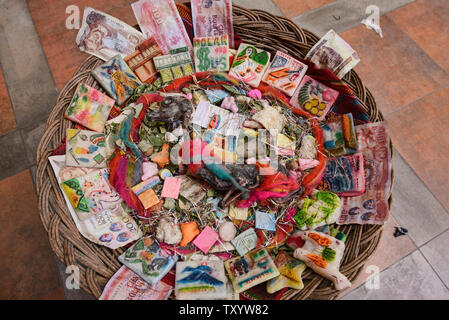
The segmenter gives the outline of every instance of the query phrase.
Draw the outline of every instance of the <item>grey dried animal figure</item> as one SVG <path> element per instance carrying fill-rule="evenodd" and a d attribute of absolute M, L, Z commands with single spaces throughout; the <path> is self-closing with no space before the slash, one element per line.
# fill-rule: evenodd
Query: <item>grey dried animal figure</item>
<path fill-rule="evenodd" d="M 186 98 L 182 96 L 167 96 L 161 103 L 159 111 L 151 112 L 147 114 L 147 119 L 150 121 L 161 121 L 166 123 L 170 131 L 174 130 L 180 123 L 185 130 L 188 127 L 193 110 L 192 102 Z"/>

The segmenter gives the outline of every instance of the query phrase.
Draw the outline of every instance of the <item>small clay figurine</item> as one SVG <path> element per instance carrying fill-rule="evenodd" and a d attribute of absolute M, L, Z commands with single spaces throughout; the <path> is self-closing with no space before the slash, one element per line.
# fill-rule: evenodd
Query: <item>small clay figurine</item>
<path fill-rule="evenodd" d="M 165 122 L 168 126 L 169 131 L 171 131 L 178 127 L 180 122 L 183 128 L 187 128 L 193 111 L 193 107 L 191 102 L 183 96 L 167 96 L 161 103 L 160 110 L 158 111 L 151 112 L 147 115 L 147 119 L 151 121 L 161 121 Z"/>

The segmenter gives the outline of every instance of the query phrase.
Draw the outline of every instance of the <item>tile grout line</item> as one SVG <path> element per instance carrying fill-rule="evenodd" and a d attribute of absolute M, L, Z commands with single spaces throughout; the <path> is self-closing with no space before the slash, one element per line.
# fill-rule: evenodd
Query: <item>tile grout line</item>
<path fill-rule="evenodd" d="M 419 101 L 436 92 L 449 86 L 449 82 L 448 82 L 446 83 L 445 83 L 439 87 L 433 90 L 414 100 L 408 103 L 389 113 L 383 115 L 386 117 L 394 114 L 405 109 L 411 105 Z"/>
<path fill-rule="evenodd" d="M 445 281 L 440 277 L 439 273 L 435 270 L 433 265 L 430 263 L 425 255 L 421 250 L 422 249 L 418 248 L 419 251 L 427 263 L 428 263 L 432 270 L 436 275 L 443 285 L 448 291 L 449 293 L 449 285 L 446 285 Z"/>

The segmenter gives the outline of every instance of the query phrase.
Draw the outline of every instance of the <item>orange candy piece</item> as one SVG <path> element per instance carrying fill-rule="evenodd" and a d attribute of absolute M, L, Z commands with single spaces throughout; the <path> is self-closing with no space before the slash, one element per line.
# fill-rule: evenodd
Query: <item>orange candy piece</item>
<path fill-rule="evenodd" d="M 170 157 L 169 150 L 169 145 L 167 144 L 163 144 L 162 149 L 161 151 L 155 154 L 151 157 L 152 162 L 156 163 L 162 168 L 169 164 Z"/>
<path fill-rule="evenodd" d="M 180 226 L 182 234 L 182 240 L 180 244 L 181 247 L 184 247 L 188 245 L 200 232 L 200 231 L 196 223 L 197 222 L 191 221 L 193 222 L 184 223 Z"/>

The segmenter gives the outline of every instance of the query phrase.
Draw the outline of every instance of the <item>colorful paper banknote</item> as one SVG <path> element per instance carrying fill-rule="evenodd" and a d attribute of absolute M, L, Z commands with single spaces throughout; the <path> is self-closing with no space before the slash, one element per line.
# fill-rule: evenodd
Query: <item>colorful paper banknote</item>
<path fill-rule="evenodd" d="M 357 196 L 361 194 L 365 191 L 365 176 L 363 154 L 357 153 L 358 154 L 337 157 L 329 159 L 326 166 L 326 170 L 324 174 L 323 181 L 326 185 L 327 189 L 341 196 Z"/>
<path fill-rule="evenodd" d="M 277 52 L 269 68 L 268 68 L 262 81 L 274 87 L 279 89 L 287 94 L 287 95 L 292 96 L 296 89 L 298 87 L 308 68 L 308 66 L 304 64 L 290 56 L 278 50 Z"/>
<path fill-rule="evenodd" d="M 68 128 L 66 134 L 66 164 L 69 166 L 96 168 L 103 168 L 107 167 L 106 159 L 105 134 L 91 131 Z"/>
<path fill-rule="evenodd" d="M 229 71 L 229 43 L 227 34 L 222 36 L 210 37 L 194 38 L 194 53 L 195 67 L 197 72 L 210 71 Z"/>
<path fill-rule="evenodd" d="M 119 54 L 103 64 L 95 68 L 92 72 L 93 77 L 97 80 L 108 93 L 112 97 L 115 99 L 118 105 L 122 105 L 129 97 L 133 95 L 135 89 L 142 84 L 142 83 L 132 71 Z"/>
<path fill-rule="evenodd" d="M 104 289 L 102 294 L 98 300 L 165 300 L 169 297 L 173 290 L 173 287 L 162 280 L 153 286 L 150 285 L 130 269 L 123 265 L 110 279 Z"/>
<path fill-rule="evenodd" d="M 68 197 L 62 188 L 61 183 L 71 179 L 80 177 L 93 172 L 98 171 L 98 169 L 93 169 L 73 167 L 67 167 L 65 163 L 65 155 L 61 156 L 55 156 L 49 157 L 49 160 L 72 218 L 75 223 L 78 230 L 85 238 L 97 244 L 105 246 L 112 249 L 116 249 L 134 241 L 142 237 L 142 233 L 138 226 L 132 217 L 126 212 L 122 206 L 115 208 L 118 210 L 105 210 L 95 214 L 84 220 L 80 220 L 71 203 Z"/>
<path fill-rule="evenodd" d="M 176 50 L 177 53 L 170 54 L 166 55 L 156 56 L 153 60 L 157 71 L 161 74 L 162 82 L 164 83 L 168 83 L 178 78 L 189 75 L 194 73 L 193 62 L 190 55 L 187 51 L 186 47 Z"/>
<path fill-rule="evenodd" d="M 218 36 L 227 34 L 230 39 L 230 47 L 234 49 L 234 35 L 232 15 L 232 0 L 192 0 L 191 2 L 193 23 L 194 29 L 195 37 L 205 37 Z"/>
<path fill-rule="evenodd" d="M 305 59 L 312 61 L 319 68 L 326 68 L 332 71 L 336 75 L 341 78 L 359 63 L 360 59 L 356 51 L 333 30 L 331 29 L 315 44 L 305 57 Z"/>
<path fill-rule="evenodd" d="M 193 48 L 184 25 L 175 4 L 174 0 L 140 0 L 131 5 L 139 25 L 146 38 L 154 37 L 164 54 L 168 54 L 171 50 L 183 47 L 187 47 L 192 58 L 193 56 Z"/>
<path fill-rule="evenodd" d="M 364 159 L 365 182 L 366 190 L 362 195 L 355 197 L 342 197 L 342 211 L 338 224 L 383 224 L 389 218 L 388 199 L 391 188 L 391 172 L 392 168 L 391 157 L 391 151 L 389 145 L 390 141 L 385 122 L 377 122 L 356 126 L 357 139 L 359 148 L 359 152 L 363 153 Z"/>
<path fill-rule="evenodd" d="M 145 40 L 143 34 L 125 23 L 107 14 L 89 7 L 85 7 L 82 25 L 76 38 L 76 42 L 81 51 L 86 52 L 106 61 L 119 54 L 124 57 L 134 52 L 137 45 Z"/>

